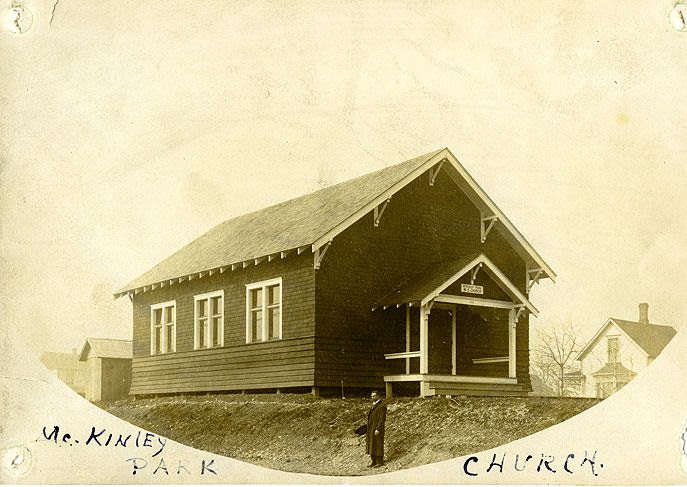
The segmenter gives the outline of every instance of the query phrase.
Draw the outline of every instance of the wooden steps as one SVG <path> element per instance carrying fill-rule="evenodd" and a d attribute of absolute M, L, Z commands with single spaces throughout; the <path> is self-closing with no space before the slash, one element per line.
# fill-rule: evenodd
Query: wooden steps
<path fill-rule="evenodd" d="M 473 383 L 449 382 L 437 380 L 428 382 L 430 395 L 485 396 L 495 397 L 500 396 L 527 396 L 528 393 L 524 386 L 519 384 L 495 384 Z"/>

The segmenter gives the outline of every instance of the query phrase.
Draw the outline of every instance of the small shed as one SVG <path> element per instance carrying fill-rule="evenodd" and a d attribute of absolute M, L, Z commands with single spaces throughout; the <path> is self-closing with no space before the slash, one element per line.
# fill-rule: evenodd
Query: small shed
<path fill-rule="evenodd" d="M 88 379 L 86 390 L 86 399 L 93 401 L 109 401 L 128 397 L 131 379 L 132 340 L 103 339 L 99 338 L 87 338 L 80 354 L 79 360 L 87 363 Z"/>

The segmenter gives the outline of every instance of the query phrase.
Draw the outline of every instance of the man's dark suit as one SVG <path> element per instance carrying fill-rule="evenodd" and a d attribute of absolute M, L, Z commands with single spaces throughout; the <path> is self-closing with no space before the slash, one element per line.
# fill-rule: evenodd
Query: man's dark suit
<path fill-rule="evenodd" d="M 381 399 L 374 403 L 368 414 L 368 422 L 366 435 L 366 453 L 371 455 L 373 465 L 379 465 L 383 464 L 384 454 L 384 441 L 385 423 L 387 408 L 385 401 Z"/>

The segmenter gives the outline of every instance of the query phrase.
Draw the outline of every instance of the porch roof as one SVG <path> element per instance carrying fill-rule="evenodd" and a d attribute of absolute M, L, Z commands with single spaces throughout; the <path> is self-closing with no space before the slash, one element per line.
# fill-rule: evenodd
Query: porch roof
<path fill-rule="evenodd" d="M 595 376 L 612 375 L 617 376 L 631 376 L 636 374 L 633 371 L 628 369 L 620 363 L 607 363 L 601 368 L 595 372 L 590 375 Z"/>
<path fill-rule="evenodd" d="M 485 254 L 471 254 L 458 259 L 432 263 L 428 265 L 419 272 L 397 286 L 390 292 L 373 304 L 372 310 L 382 307 L 396 306 L 407 303 L 423 305 L 434 299 L 445 289 L 466 274 L 476 266 L 481 265 L 485 272 L 517 303 L 524 305 L 531 312 L 537 316 L 538 311 L 522 292 L 510 281 Z"/>

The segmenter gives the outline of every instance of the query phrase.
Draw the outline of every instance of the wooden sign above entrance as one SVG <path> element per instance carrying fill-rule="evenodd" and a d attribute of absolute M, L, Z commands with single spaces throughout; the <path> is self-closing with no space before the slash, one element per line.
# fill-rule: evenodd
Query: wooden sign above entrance
<path fill-rule="evenodd" d="M 484 294 L 484 290 L 483 286 L 479 285 L 467 284 L 462 283 L 464 284 L 461 284 L 461 292 L 466 293 L 483 295 Z"/>

